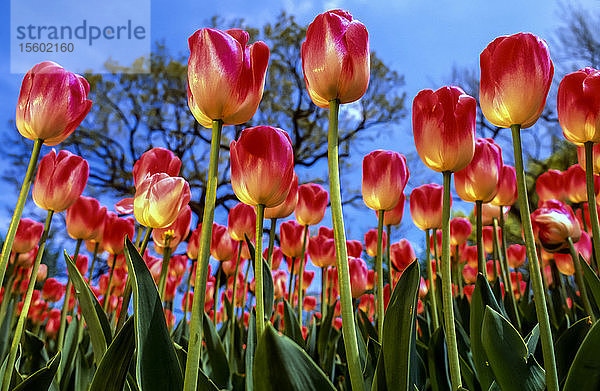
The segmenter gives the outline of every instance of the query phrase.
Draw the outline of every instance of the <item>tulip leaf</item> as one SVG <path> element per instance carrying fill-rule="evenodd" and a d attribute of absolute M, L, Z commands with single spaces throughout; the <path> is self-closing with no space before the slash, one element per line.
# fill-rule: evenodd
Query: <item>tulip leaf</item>
<path fill-rule="evenodd" d="M 27 330 L 25 330 L 21 344 L 22 350 L 22 361 L 20 369 L 23 373 L 32 373 L 42 368 L 48 360 L 48 356 L 44 348 L 45 344 L 43 340 L 42 340 L 36 335 Z"/>
<path fill-rule="evenodd" d="M 94 361 L 99 364 L 107 348 L 107 344 L 111 342 L 112 336 L 110 325 L 102 307 L 88 285 L 84 280 L 76 266 L 65 250 L 64 254 L 69 276 L 73 284 L 74 290 L 83 316 L 86 322 L 91 341 L 94 354 Z"/>
<path fill-rule="evenodd" d="M 220 388 L 230 389 L 231 384 L 231 373 L 226 353 L 220 338 L 213 324 L 207 314 L 204 311 L 203 326 L 203 337 L 206 344 L 207 362 L 207 376 Z"/>
<path fill-rule="evenodd" d="M 57 371 L 61 358 L 60 350 L 46 365 L 46 366 L 40 369 L 23 380 L 19 385 L 12 389 L 14 391 L 35 391 L 48 390 Z"/>
<path fill-rule="evenodd" d="M 597 308 L 600 308 L 600 280 L 596 274 L 584 259 L 580 257 L 580 263 L 584 276 L 585 284 L 588 290 L 591 294 L 591 298 L 595 303 Z M 596 315 L 600 315 L 597 312 Z"/>
<path fill-rule="evenodd" d="M 577 351 L 574 347 L 582 345 L 583 341 L 591 328 L 592 324 L 589 317 L 587 317 L 578 321 L 562 333 L 555 343 L 555 352 L 559 382 L 562 384 L 566 377 L 577 352 Z"/>
<path fill-rule="evenodd" d="M 65 389 L 70 381 L 74 368 L 73 364 L 76 354 L 78 342 L 78 328 L 79 321 L 75 317 L 71 322 L 67 324 L 63 349 L 61 356 L 61 360 L 56 378 L 60 380 L 60 388 Z"/>
<path fill-rule="evenodd" d="M 431 385 L 433 391 L 447 391 L 451 390 L 450 378 L 447 354 L 447 348 L 444 331 L 443 327 L 438 327 L 433 333 L 429 341 L 429 347 L 427 351 L 428 365 Z"/>
<path fill-rule="evenodd" d="M 268 324 L 257 346 L 253 371 L 254 387 L 255 391 L 318 391 L 335 390 L 333 385 L 322 371 L 306 353 L 303 349 L 286 336 L 280 336 L 272 326 Z"/>
<path fill-rule="evenodd" d="M 254 357 L 255 353 L 257 336 L 256 335 L 256 322 L 255 313 L 253 309 L 250 313 L 248 330 L 246 346 L 245 361 L 246 385 L 246 391 L 253 391 L 254 388 L 253 375 Z"/>
<path fill-rule="evenodd" d="M 415 261 L 405 269 L 395 287 L 386 310 L 383 327 L 382 350 L 384 358 L 386 383 L 389 390 L 396 389 L 408 390 L 414 381 L 414 374 L 410 371 L 416 367 L 415 359 L 416 323 L 417 304 L 420 278 L 418 261 Z"/>
<path fill-rule="evenodd" d="M 563 391 L 588 391 L 600 389 L 600 360 L 598 360 L 598 352 L 600 349 L 600 322 L 595 322 L 583 341 L 576 354 L 565 381 Z"/>
<path fill-rule="evenodd" d="M 284 334 L 290 338 L 295 342 L 301 347 L 305 346 L 304 345 L 304 340 L 302 334 L 301 329 L 296 316 L 296 313 L 286 299 L 284 301 L 284 315 L 285 323 Z"/>
<path fill-rule="evenodd" d="M 89 391 L 119 391 L 123 390 L 135 348 L 135 332 L 134 317 L 130 317 L 125 323 L 108 348 L 94 375 Z"/>
<path fill-rule="evenodd" d="M 171 390 L 180 390 L 184 387 L 182 373 L 166 323 L 161 300 L 153 279 L 144 261 L 130 240 L 125 238 L 125 255 L 132 282 L 134 315 L 137 356 L 136 361 L 136 375 L 139 388 L 145 391 L 158 390 L 164 391 Z"/>
<path fill-rule="evenodd" d="M 274 285 L 270 268 L 262 255 L 261 257 L 262 261 L 263 273 L 263 287 L 264 309 L 265 313 L 264 314 L 266 320 L 270 320 L 273 309 L 274 301 Z M 255 260 L 255 249 L 248 236 L 245 234 L 245 238 L 251 257 L 251 259 Z M 254 273 L 257 272 L 253 269 L 255 268 L 254 262 L 249 262 L 252 266 Z"/>
<path fill-rule="evenodd" d="M 519 390 L 541 391 L 545 389 L 545 373 L 534 358 L 533 354 L 528 351 L 526 344 L 512 324 L 488 305 L 485 311 L 481 333 L 482 343 L 496 381 L 501 389 L 506 391 Z"/>

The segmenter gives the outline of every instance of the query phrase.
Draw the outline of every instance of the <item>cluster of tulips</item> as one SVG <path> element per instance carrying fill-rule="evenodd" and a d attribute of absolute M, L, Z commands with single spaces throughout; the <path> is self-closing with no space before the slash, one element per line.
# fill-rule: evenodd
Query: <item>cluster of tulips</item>
<path fill-rule="evenodd" d="M 391 229 L 402 222 L 409 173 L 404 155 L 378 149 L 363 158 L 362 193 L 365 205 L 374 211 L 378 224 L 360 240 L 346 240 L 342 213 L 337 149 L 339 105 L 359 100 L 368 88 L 370 64 L 368 30 L 346 11 L 334 10 L 318 15 L 308 28 L 302 48 L 302 64 L 307 91 L 316 106 L 329 110 L 328 154 L 330 191 L 315 183 L 298 184 L 290 135 L 273 125 L 247 128 L 230 144 L 231 186 L 240 202 L 229 210 L 227 227 L 214 222 L 222 126 L 247 123 L 256 112 L 262 96 L 270 49 L 261 41 L 248 46 L 249 34 L 242 30 L 199 29 L 189 40 L 188 99 L 190 110 L 200 124 L 213 130 L 203 217 L 191 232 L 190 186 L 179 174 L 183 162 L 168 149 L 150 148 L 133 165 L 134 196 L 104 207 L 94 198 L 83 196 L 90 170 L 84 157 L 53 149 L 38 162 L 42 145 L 57 146 L 78 127 L 91 109 L 88 81 L 49 61 L 38 64 L 25 75 L 17 105 L 16 124 L 21 135 L 35 141 L 31 159 L 0 258 L 0 348 L 2 389 L 183 390 L 312 390 L 487 389 L 518 390 L 598 389 L 598 366 L 589 363 L 600 341 L 600 329 L 596 322 L 600 306 L 600 230 L 596 200 L 600 155 L 593 145 L 600 141 L 600 72 L 588 67 L 565 76 L 558 89 L 558 115 L 566 139 L 580 147 L 579 163 L 563 173 L 552 169 L 539 177 L 536 188 L 541 203 L 530 215 L 519 132 L 534 125 L 543 111 L 554 72 L 546 43 L 531 33 L 496 38 L 481 54 L 480 107 L 491 124 L 512 130 L 515 166 L 504 165 L 501 149 L 492 139 L 475 138 L 477 101 L 455 85 L 420 92 L 413 100 L 412 120 L 416 148 L 425 166 L 443 174 L 443 185 L 415 183 L 408 200 L 413 223 L 425 233 L 426 257 L 419 261 L 408 239 L 391 244 Z M 66 232 L 75 242 L 74 253 L 64 252 L 69 279 L 63 283 L 51 277 L 42 261 L 53 215 L 66 210 Z M 524 244 L 507 244 L 505 221 L 507 212 L 518 200 Z M 451 174 L 459 198 L 474 203 L 475 231 L 469 218 L 451 216 Z M 32 183 L 32 201 L 48 213 L 44 224 L 21 216 Z M 310 288 L 316 273 L 307 269 L 308 261 L 321 271 L 321 287 Z M 333 229 L 320 225 L 330 203 Z M 270 220 L 268 246 L 263 246 L 264 219 Z M 83 243 L 92 257 L 79 254 Z M 208 260 L 219 262 L 213 274 Z M 149 253 L 150 238 L 158 258 Z M 374 261 L 373 271 L 364 259 Z"/>

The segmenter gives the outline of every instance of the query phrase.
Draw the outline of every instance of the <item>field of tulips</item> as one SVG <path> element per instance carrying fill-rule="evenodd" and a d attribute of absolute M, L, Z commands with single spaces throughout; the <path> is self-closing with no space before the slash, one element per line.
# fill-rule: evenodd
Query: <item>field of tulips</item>
<path fill-rule="evenodd" d="M 305 86 L 315 106 L 328 111 L 328 189 L 316 183 L 299 184 L 291 139 L 286 131 L 270 125 L 248 127 L 229 145 L 229 156 L 220 156 L 222 126 L 246 124 L 260 107 L 270 50 L 261 40 L 250 45 L 247 31 L 203 28 L 189 38 L 188 105 L 197 122 L 212 131 L 202 220 L 192 230 L 191 187 L 180 174 L 182 160 L 165 148 L 151 148 L 132 166 L 135 194 L 108 207 L 84 194 L 90 171 L 85 157 L 54 148 L 40 159 L 42 145 L 57 146 L 79 127 L 91 108 L 88 81 L 52 62 L 37 63 L 24 77 L 15 113 L 19 134 L 33 141 L 33 151 L 11 222 L 6 231 L 0 261 L 0 391 L 19 390 L 177 390 L 296 391 L 317 390 L 565 390 L 600 390 L 600 277 L 600 230 L 597 199 L 600 159 L 600 71 L 587 67 L 564 76 L 558 88 L 557 111 L 565 139 L 578 146 L 579 163 L 565 171 L 549 170 L 535 184 L 540 205 L 530 212 L 520 131 L 532 132 L 545 106 L 554 71 L 547 44 L 532 33 L 498 37 L 481 52 L 479 104 L 487 121 L 512 133 L 514 166 L 504 164 L 501 148 L 491 139 L 476 137 L 477 100 L 455 85 L 419 91 L 412 103 L 412 123 L 415 146 L 424 165 L 440 174 L 442 184 L 424 183 L 409 174 L 405 157 L 396 151 L 375 150 L 363 158 L 362 201 L 377 217 L 378 225 L 364 234 L 364 241 L 347 240 L 343 222 L 338 155 L 338 116 L 341 105 L 358 101 L 368 88 L 370 71 L 369 39 L 366 27 L 345 10 L 332 10 L 317 16 L 308 28 L 301 55 Z M 54 215 L 65 211 L 69 247 L 63 252 L 69 280 L 54 279 L 43 262 Z M 213 222 L 222 159 L 230 159 L 231 186 L 239 202 L 229 210 L 227 227 Z M 418 259 L 408 239 L 391 244 L 391 230 L 401 224 L 406 201 L 404 191 L 409 180 L 414 189 L 407 197 L 413 224 L 423 231 L 424 259 Z M 519 211 L 522 236 L 517 243 L 508 243 L 506 217 L 511 207 Z M 451 179 L 457 196 L 474 206 L 472 218 L 452 217 Z M 34 204 L 48 213 L 44 223 L 22 216 L 31 189 Z M 328 207 L 333 221 L 323 221 Z M 306 269 L 310 262 L 321 274 Z"/>

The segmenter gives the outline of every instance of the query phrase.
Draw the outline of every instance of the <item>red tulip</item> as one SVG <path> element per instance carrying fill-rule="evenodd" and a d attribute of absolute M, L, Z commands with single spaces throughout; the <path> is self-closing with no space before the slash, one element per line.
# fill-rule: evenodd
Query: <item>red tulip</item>
<path fill-rule="evenodd" d="M 165 228 L 157 228 L 152 231 L 152 236 L 157 252 L 162 253 L 164 247 L 169 247 L 173 253 L 181 241 L 187 237 L 190 231 L 191 218 L 192 212 L 190 207 L 186 204 L 181 208 L 179 213 L 174 222 Z"/>
<path fill-rule="evenodd" d="M 232 239 L 228 232 L 227 227 L 220 225 L 216 223 L 213 223 L 211 243 L 211 247 L 210 251 L 212 256 L 217 260 L 221 262 L 232 259 L 236 251 L 238 243 Z"/>
<path fill-rule="evenodd" d="M 322 186 L 314 183 L 309 183 L 298 186 L 298 199 L 295 211 L 296 220 L 302 225 L 315 225 L 320 223 L 323 218 L 329 199 L 329 194 Z"/>
<path fill-rule="evenodd" d="M 250 206 L 243 203 L 238 203 L 229 211 L 228 218 L 228 230 L 231 237 L 237 241 L 245 241 L 245 235 L 252 241 L 254 241 L 256 234 L 256 213 L 253 207 Z"/>
<path fill-rule="evenodd" d="M 466 264 L 477 270 L 478 263 L 477 252 L 477 248 L 475 245 L 471 246 L 467 245 L 463 250 L 461 254 L 461 259 L 465 260 Z"/>
<path fill-rule="evenodd" d="M 565 192 L 568 199 L 571 203 L 578 203 L 587 202 L 587 196 L 586 175 L 584 170 L 578 163 L 569 167 L 566 172 L 563 173 L 564 185 Z M 600 189 L 600 177 L 595 175 L 593 176 L 596 195 Z"/>
<path fill-rule="evenodd" d="M 22 83 L 16 111 L 16 125 L 19 132 L 23 137 L 33 140 L 42 139 L 45 145 L 53 146 L 62 142 L 78 127 L 90 110 L 92 104 L 91 100 L 86 99 L 90 89 L 89 84 L 82 76 L 67 71 L 55 62 L 45 61 L 34 66 L 25 76 Z"/>
<path fill-rule="evenodd" d="M 474 98 L 467 95 L 460 87 L 451 86 L 441 88 L 435 91 L 427 90 L 420 91 L 413 101 L 413 132 L 417 151 L 425 165 L 431 169 L 439 172 L 450 171 L 455 172 L 461 170 L 467 166 L 473 157 L 474 149 L 474 137 L 476 113 L 476 102 Z"/>
<path fill-rule="evenodd" d="M 581 233 L 581 229 L 570 206 L 564 204 L 556 200 L 548 200 L 532 213 L 531 217 L 534 234 L 537 240 L 547 252 L 564 252 L 568 250 L 567 238 L 571 238 L 572 242 L 576 242 L 580 239 Z"/>
<path fill-rule="evenodd" d="M 527 283 L 522 280 L 522 275 L 519 271 L 519 273 L 511 272 L 510 275 L 511 280 L 513 289 L 513 291 L 517 300 L 525 293 L 525 288 L 526 290 Z"/>
<path fill-rule="evenodd" d="M 199 246 L 199 242 L 202 224 L 203 223 L 199 223 L 196 229 L 192 231 L 188 241 L 186 252 L 187 255 L 190 259 L 195 260 L 198 258 Z"/>
<path fill-rule="evenodd" d="M 368 271 L 367 282 L 368 280 L 367 286 L 367 290 L 372 289 L 374 288 L 376 281 L 376 274 L 374 270 L 370 270 Z"/>
<path fill-rule="evenodd" d="M 280 243 L 283 254 L 289 257 L 298 258 L 302 256 L 302 244 L 305 227 L 299 224 L 295 220 L 291 220 L 282 223 L 280 226 Z M 307 235 L 307 246 L 311 243 Z"/>
<path fill-rule="evenodd" d="M 538 176 L 536 183 L 536 191 L 539 197 L 540 202 L 552 199 L 562 201 L 566 201 L 565 183 L 564 172 L 555 169 L 551 169 Z"/>
<path fill-rule="evenodd" d="M 87 273 L 89 262 L 88 256 L 79 254 L 75 262 L 76 263 L 76 267 L 82 276 L 85 276 Z"/>
<path fill-rule="evenodd" d="M 347 255 L 350 257 L 360 258 L 362 254 L 363 250 L 363 246 L 361 242 L 357 240 L 346 240 Z"/>
<path fill-rule="evenodd" d="M 313 264 L 318 267 L 335 266 L 336 262 L 335 240 L 322 235 L 318 235 L 310 238 L 307 249 L 308 249 L 308 253 Z"/>
<path fill-rule="evenodd" d="M 275 270 L 279 269 L 279 267 L 283 259 L 284 255 L 280 247 L 274 245 L 272 253 L 271 268 L 270 269 Z M 266 260 L 267 259 L 268 249 L 267 247 L 263 252 L 263 256 Z M 310 240 L 309 243 L 310 245 Z"/>
<path fill-rule="evenodd" d="M 279 219 L 288 217 L 293 213 L 297 205 L 298 199 L 298 178 L 295 172 L 293 174 L 293 178 L 290 190 L 284 202 L 274 207 L 269 208 L 265 208 L 264 215 L 264 219 L 271 219 L 275 218 Z"/>
<path fill-rule="evenodd" d="M 89 172 L 88 164 L 86 160 L 65 150 L 61 150 L 57 155 L 53 148 L 50 152 L 41 159 L 33 186 L 32 195 L 33 200 L 40 208 L 57 212 L 63 211 L 70 207 L 79 197 L 83 191 L 87 183 Z"/>
<path fill-rule="evenodd" d="M 107 214 L 103 236 L 102 244 L 106 251 L 107 251 L 111 254 L 121 254 L 124 250 L 124 240 L 126 236 L 131 239 L 134 235 L 135 231 L 135 222 L 133 218 L 120 218 L 113 212 L 108 211 Z"/>
<path fill-rule="evenodd" d="M 372 294 L 363 294 L 360 299 L 360 301 L 358 307 L 361 310 L 372 320 L 375 312 L 374 295 Z"/>
<path fill-rule="evenodd" d="M 487 227 L 483 227 L 482 233 L 483 245 L 486 253 L 491 254 L 493 253 L 494 249 L 493 239 L 493 235 L 494 227 L 492 226 L 485 226 Z M 501 231 L 499 227 L 498 228 L 498 232 L 497 230 L 496 237 L 499 244 L 500 242 L 500 235 Z"/>
<path fill-rule="evenodd" d="M 180 212 L 190 202 L 190 192 L 189 185 L 186 180 L 180 177 L 172 177 L 164 173 L 157 173 L 147 178 L 137 187 L 134 199 L 134 214 L 137 221 L 144 226 L 151 228 L 164 228 L 170 226 L 177 218 Z"/>
<path fill-rule="evenodd" d="M 558 269 L 562 274 L 569 275 L 573 275 L 575 272 L 573 261 L 571 255 L 567 254 L 555 253 L 554 258 Z M 590 237 L 586 232 L 582 232 L 582 236 L 578 242 L 574 244 L 575 249 L 577 254 L 581 255 L 585 261 L 589 263 L 590 261 L 592 249 L 592 245 Z"/>
<path fill-rule="evenodd" d="M 43 229 L 43 224 L 34 220 L 27 218 L 22 218 L 19 222 L 12 247 L 12 252 L 22 254 L 27 253 L 33 249 L 39 241 L 41 237 Z"/>
<path fill-rule="evenodd" d="M 38 270 L 36 278 L 36 282 L 40 283 L 46 280 L 48 271 L 48 269 L 46 264 L 40 264 L 38 268 Z M 0 297 L 0 301 L 1 303 L 1 299 Z"/>
<path fill-rule="evenodd" d="M 282 270 L 274 270 L 272 273 L 273 277 L 274 291 L 274 296 L 278 299 L 282 299 L 286 297 L 287 293 L 286 285 L 288 277 L 287 271 Z"/>
<path fill-rule="evenodd" d="M 509 36 L 498 37 L 485 48 L 480 56 L 481 77 L 479 92 L 479 98 L 481 109 L 486 119 L 496 126 L 507 128 L 513 125 L 520 125 L 522 129 L 532 126 L 542 114 L 547 96 L 552 80 L 554 69 L 546 42 L 531 33 L 519 33 Z"/>
<path fill-rule="evenodd" d="M 435 184 L 425 184 L 414 189 L 411 194 L 409 199 L 411 215 L 413 221 L 417 227 L 423 230 L 441 228 L 442 218 L 442 206 L 443 190 L 442 186 Z"/>
<path fill-rule="evenodd" d="M 399 225 L 402 220 L 405 202 L 405 195 L 401 192 L 400 197 L 398 202 L 394 208 L 385 212 L 384 215 L 384 219 L 383 223 L 385 226 L 392 225 Z M 376 211 L 377 218 L 379 218 L 379 211 Z"/>
<path fill-rule="evenodd" d="M 401 239 L 399 242 L 391 244 L 390 250 L 391 260 L 394 267 L 401 272 L 405 270 L 412 262 L 416 260 L 416 256 L 411 244 L 407 239 Z"/>
<path fill-rule="evenodd" d="M 492 225 L 494 219 L 499 219 L 501 211 L 505 217 L 510 210 L 510 207 L 502 207 L 493 205 L 489 203 L 483 203 L 482 206 L 482 223 L 484 226 L 488 225 Z M 478 208 L 474 207 L 474 212 L 475 219 L 477 216 L 477 209 Z"/>
<path fill-rule="evenodd" d="M 237 259 L 237 254 L 234 254 L 234 255 L 231 259 L 221 262 L 221 266 L 226 276 L 232 276 L 235 274 L 235 270 Z M 239 266 L 238 270 L 242 270 L 246 260 L 244 258 L 240 258 L 239 262 Z"/>
<path fill-rule="evenodd" d="M 494 273 L 494 261 L 490 260 L 486 262 L 486 274 L 487 278 L 490 282 L 494 281 L 494 276 L 496 275 L 497 276 L 501 274 L 500 264 L 496 260 L 496 270 Z"/>
<path fill-rule="evenodd" d="M 471 303 L 472 295 L 474 291 L 475 287 L 475 285 L 473 284 L 471 285 L 465 285 L 463 288 L 463 292 L 464 294 L 467 298 L 469 302 L 470 303 Z"/>
<path fill-rule="evenodd" d="M 365 246 L 367 254 L 372 257 L 377 257 L 377 237 L 378 229 L 370 229 L 365 235 Z M 387 234 L 384 230 L 382 233 L 382 249 L 385 249 L 387 244 Z"/>
<path fill-rule="evenodd" d="M 315 309 L 317 304 L 317 300 L 316 297 L 312 296 L 305 296 L 303 300 L 303 307 L 304 311 L 308 312 L 316 310 Z"/>
<path fill-rule="evenodd" d="M 503 164 L 498 187 L 497 192 L 494 198 L 490 203 L 497 206 L 510 206 L 514 204 L 517 200 L 518 195 L 515 168 L 509 165 L 504 165 Z"/>
<path fill-rule="evenodd" d="M 91 240 L 101 239 L 104 228 L 107 210 L 106 207 L 100 205 L 99 201 L 90 197 L 81 196 L 66 210 L 66 226 L 69 236 L 74 239 Z"/>
<path fill-rule="evenodd" d="M 576 145 L 581 145 L 587 142 L 592 142 L 595 144 L 600 142 L 600 71 L 588 67 L 566 75 L 559 84 L 557 100 L 557 104 L 558 118 L 565 138 Z"/>
<path fill-rule="evenodd" d="M 54 278 L 48 278 L 45 282 L 41 292 L 43 300 L 50 302 L 55 302 L 60 301 L 63 296 L 65 292 L 65 286 L 59 282 Z"/>
<path fill-rule="evenodd" d="M 454 176 L 455 182 L 455 189 L 460 198 L 468 202 L 482 201 L 485 203 L 489 202 L 493 199 L 497 192 L 501 178 L 503 162 L 500 147 L 491 139 L 475 138 L 475 150 L 472 161 L 462 170 L 456 172 Z"/>
<path fill-rule="evenodd" d="M 211 128 L 213 120 L 221 120 L 224 125 L 230 125 L 241 124 L 250 120 L 256 111 L 262 97 L 264 83 L 269 57 L 269 49 L 261 40 L 248 46 L 249 34 L 241 29 L 232 29 L 224 32 L 219 30 L 208 28 L 204 28 L 195 32 L 188 40 L 191 54 L 188 63 L 187 85 L 188 105 L 195 118 L 203 127 Z"/>
<path fill-rule="evenodd" d="M 518 268 L 524 265 L 526 257 L 526 247 L 522 245 L 516 244 L 512 244 L 507 249 L 507 260 L 510 267 L 514 269 Z"/>
<path fill-rule="evenodd" d="M 360 258 L 352 257 L 348 257 L 348 264 L 350 276 L 350 281 L 352 297 L 356 299 L 360 297 L 366 290 L 368 269 L 366 263 Z"/>
<path fill-rule="evenodd" d="M 294 172 L 294 159 L 291 141 L 288 134 L 283 130 L 269 126 L 259 126 L 243 130 L 237 141 L 232 141 L 230 146 L 231 164 L 231 183 L 236 196 L 244 203 L 252 206 L 263 205 L 267 207 L 274 207 L 284 202 L 291 188 Z"/>
<path fill-rule="evenodd" d="M 165 173 L 172 177 L 178 177 L 181 166 L 181 160 L 172 152 L 164 148 L 156 147 L 144 152 L 133 166 L 133 174 L 134 184 L 136 188 L 148 177 L 158 173 Z"/>
<path fill-rule="evenodd" d="M 315 105 L 324 108 L 328 108 L 328 102 L 337 98 L 341 104 L 353 102 L 361 98 L 366 91 L 368 85 L 370 73 L 370 53 L 368 35 L 366 28 L 363 24 L 353 18 L 349 12 L 342 10 L 332 10 L 318 15 L 310 25 L 307 30 L 306 40 L 302 43 L 301 54 L 303 73 L 308 93 Z"/>
<path fill-rule="evenodd" d="M 377 211 L 384 210 L 392 210 L 398 203 L 406 185 L 409 177 L 409 173 L 406 162 L 406 158 L 397 152 L 378 150 L 372 152 L 364 157 L 363 162 L 362 192 L 363 200 L 368 207 Z"/>
<path fill-rule="evenodd" d="M 47 323 L 45 328 L 45 332 L 48 337 L 52 338 L 56 338 L 56 336 L 60 327 L 61 310 L 56 308 L 49 311 Z"/>
<path fill-rule="evenodd" d="M 468 238 L 471 234 L 472 230 L 472 226 L 468 218 L 460 217 L 454 217 L 450 222 L 450 240 L 451 246 L 456 246 L 465 243 Z"/>
<path fill-rule="evenodd" d="M 474 268 L 467 264 L 468 265 L 465 265 L 462 271 L 462 274 L 464 279 L 467 284 L 474 284 L 477 280 L 477 272 L 478 274 L 477 268 Z"/>
<path fill-rule="evenodd" d="M 600 174 L 600 144 L 595 144 L 593 148 L 593 170 L 594 174 Z M 577 147 L 577 155 L 579 164 L 584 170 L 586 169 L 585 156 L 585 152 L 584 147 Z"/>

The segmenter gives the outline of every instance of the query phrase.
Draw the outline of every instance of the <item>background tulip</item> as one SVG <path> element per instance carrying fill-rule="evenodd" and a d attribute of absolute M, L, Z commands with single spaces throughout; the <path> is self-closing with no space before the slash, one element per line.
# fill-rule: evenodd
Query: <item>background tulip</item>
<path fill-rule="evenodd" d="M 363 246 L 361 242 L 357 240 L 348 240 L 346 241 L 347 253 L 349 257 L 353 257 L 360 258 L 362 254 L 363 248 Z"/>
<path fill-rule="evenodd" d="M 377 229 L 370 229 L 365 235 L 365 248 L 368 255 L 372 257 L 377 257 Z M 382 248 L 386 248 L 387 244 L 387 235 L 384 230 L 382 233 Z"/>
<path fill-rule="evenodd" d="M 462 217 L 454 217 L 450 222 L 450 233 L 451 245 L 454 246 L 460 245 L 466 242 L 472 231 L 472 226 L 468 218 Z"/>
<path fill-rule="evenodd" d="M 238 246 L 236 241 L 232 239 L 226 227 L 213 222 L 211 245 L 211 249 L 210 251 L 212 256 L 219 261 L 224 261 L 232 259 L 235 253 Z"/>
<path fill-rule="evenodd" d="M 81 239 L 86 240 L 97 239 L 101 239 L 104 227 L 107 211 L 106 207 L 100 205 L 99 201 L 90 197 L 81 196 L 66 210 L 66 226 L 69 236 L 74 239 Z"/>
<path fill-rule="evenodd" d="M 335 244 L 335 240 L 322 235 L 318 235 L 310 238 L 307 248 L 308 249 L 308 253 L 313 264 L 318 267 L 335 266 L 336 259 Z"/>
<path fill-rule="evenodd" d="M 133 176 L 135 188 L 142 183 L 145 178 L 156 173 L 165 173 L 173 177 L 177 177 L 179 174 L 181 166 L 181 160 L 172 152 L 164 148 L 156 147 L 143 153 L 133 166 Z"/>
<path fill-rule="evenodd" d="M 391 244 L 391 260 L 396 269 L 402 272 L 417 258 L 411 244 L 407 239 L 401 239 L 400 241 L 395 243 Z"/>
<path fill-rule="evenodd" d="M 293 178 L 289 192 L 284 202 L 276 206 L 269 208 L 265 208 L 264 213 L 264 219 L 285 218 L 291 215 L 294 211 L 297 205 L 298 199 L 298 178 L 295 172 L 293 174 Z"/>
<path fill-rule="evenodd" d="M 555 200 L 548 200 L 541 205 L 538 209 L 531 214 L 532 225 L 535 236 L 545 250 L 549 252 L 567 251 L 568 247 L 567 240 L 569 238 L 574 242 L 579 241 L 581 234 L 581 229 L 570 206 L 566 205 L 559 201 Z"/>
<path fill-rule="evenodd" d="M 555 199 L 561 201 L 565 201 L 566 199 L 565 183 L 564 172 L 560 171 L 561 170 L 550 169 L 539 176 L 536 182 L 536 190 L 540 202 L 552 199 Z"/>
<path fill-rule="evenodd" d="M 480 56 L 481 77 L 479 91 L 479 99 L 482 112 L 488 121 L 499 127 L 508 128 L 512 125 L 519 125 L 523 129 L 532 126 L 540 116 L 544 108 L 546 99 L 552 80 L 554 69 L 546 42 L 531 33 L 519 33 L 514 35 L 498 37 L 483 50 Z"/>
<path fill-rule="evenodd" d="M 588 201 L 587 196 L 587 189 L 585 172 L 578 163 L 569 167 L 566 172 L 563 173 L 564 187 L 566 197 L 570 202 L 575 204 Z M 597 176 L 593 176 L 596 194 L 600 188 L 600 178 Z"/>
<path fill-rule="evenodd" d="M 302 256 L 302 244 L 305 227 L 299 224 L 295 220 L 291 220 L 282 223 L 280 226 L 280 246 L 284 255 L 294 258 L 298 258 Z M 310 246 L 310 240 L 307 240 L 307 246 Z"/>
<path fill-rule="evenodd" d="M 245 235 L 252 241 L 254 241 L 256 234 L 256 213 L 253 207 L 243 203 L 239 203 L 230 209 L 228 216 L 228 230 L 231 237 L 237 241 L 245 241 Z"/>
<path fill-rule="evenodd" d="M 518 268 L 524 265 L 526 257 L 526 247 L 522 245 L 518 244 L 512 244 L 507 249 L 507 260 L 510 267 L 514 269 Z"/>
<path fill-rule="evenodd" d="M 171 248 L 171 252 L 174 252 L 180 242 L 188 236 L 190 229 L 192 211 L 189 205 L 185 205 L 180 211 L 178 216 L 172 224 L 164 228 L 158 228 L 153 230 L 152 233 L 153 241 L 156 247 L 161 249 L 156 251 L 162 254 L 162 248 L 169 246 Z"/>
<path fill-rule="evenodd" d="M 384 226 L 392 226 L 399 225 L 402 220 L 405 203 L 405 195 L 401 192 L 398 202 L 394 208 L 385 212 L 384 215 L 384 220 L 383 222 Z M 379 212 L 377 209 L 376 214 L 377 218 L 379 218 Z"/>
<path fill-rule="evenodd" d="M 107 214 L 103 236 L 102 246 L 111 254 L 116 255 L 123 253 L 124 247 L 124 240 L 126 236 L 131 239 L 134 235 L 135 231 L 135 222 L 133 218 L 120 218 L 113 212 L 108 211 Z"/>
<path fill-rule="evenodd" d="M 600 144 L 595 144 L 593 147 L 593 174 L 600 174 Z M 584 170 L 586 169 L 585 154 L 585 147 L 577 147 L 577 156 L 579 164 Z"/>
<path fill-rule="evenodd" d="M 134 214 L 138 222 L 143 225 L 150 228 L 164 228 L 172 224 L 176 219 L 182 209 L 189 203 L 190 197 L 190 193 L 189 184 L 182 177 L 172 177 L 164 173 L 157 173 L 147 178 L 138 186 L 134 199 Z"/>
<path fill-rule="evenodd" d="M 593 68 L 588 67 L 566 75 L 559 84 L 557 99 L 557 103 L 558 119 L 566 139 L 575 144 L 581 145 L 587 142 L 591 142 L 596 143 L 600 142 L 600 71 Z"/>
<path fill-rule="evenodd" d="M 298 199 L 295 211 L 296 220 L 302 225 L 315 225 L 321 222 L 325 213 L 329 199 L 329 194 L 322 186 L 314 183 L 309 183 L 298 186 Z"/>
<path fill-rule="evenodd" d="M 361 258 L 353 257 L 349 257 L 348 262 L 350 277 L 351 290 L 353 299 L 359 298 L 366 290 L 368 269 L 366 263 Z"/>
<path fill-rule="evenodd" d="M 362 191 L 363 200 L 368 207 L 375 210 L 391 210 L 396 206 L 407 183 L 409 175 L 405 157 L 397 152 L 378 150 L 370 153 L 364 157 L 363 162 Z"/>
<path fill-rule="evenodd" d="M 72 205 L 79 197 L 86 186 L 89 174 L 89 168 L 86 160 L 65 150 L 61 150 L 57 155 L 53 148 L 50 152 L 41 159 L 33 186 L 32 197 L 37 206 L 43 209 L 58 212 L 64 211 Z"/>
<path fill-rule="evenodd" d="M 442 218 L 442 204 L 443 190 L 442 186 L 435 184 L 425 184 L 414 189 L 411 194 L 409 200 L 412 219 L 416 226 L 422 230 L 441 228 Z"/>
<path fill-rule="evenodd" d="M 475 150 L 472 161 L 463 169 L 455 173 L 455 189 L 460 198 L 470 202 L 481 201 L 485 203 L 489 202 L 493 199 L 497 192 L 501 178 L 503 162 L 500 148 L 492 139 L 476 138 L 475 143 Z"/>
<path fill-rule="evenodd" d="M 509 206 L 514 204 L 517 200 L 518 195 L 515 168 L 509 165 L 503 165 L 502 168 L 498 187 L 497 192 L 494 198 L 490 203 L 497 206 Z"/>
<path fill-rule="evenodd" d="M 306 33 L 306 40 L 302 43 L 301 54 L 304 77 L 308 93 L 314 103 L 321 108 L 328 108 L 328 102 L 337 99 L 342 104 L 356 101 L 364 95 L 368 85 L 370 74 L 370 54 L 368 34 L 366 27 L 361 23 L 353 18 L 349 12 L 342 10 L 332 10 L 318 15 L 309 26 Z"/>
<path fill-rule="evenodd" d="M 18 253 L 20 254 L 27 253 L 33 249 L 39 241 L 43 230 L 43 224 L 29 218 L 22 218 L 19 222 L 12 248 L 13 253 Z"/>

